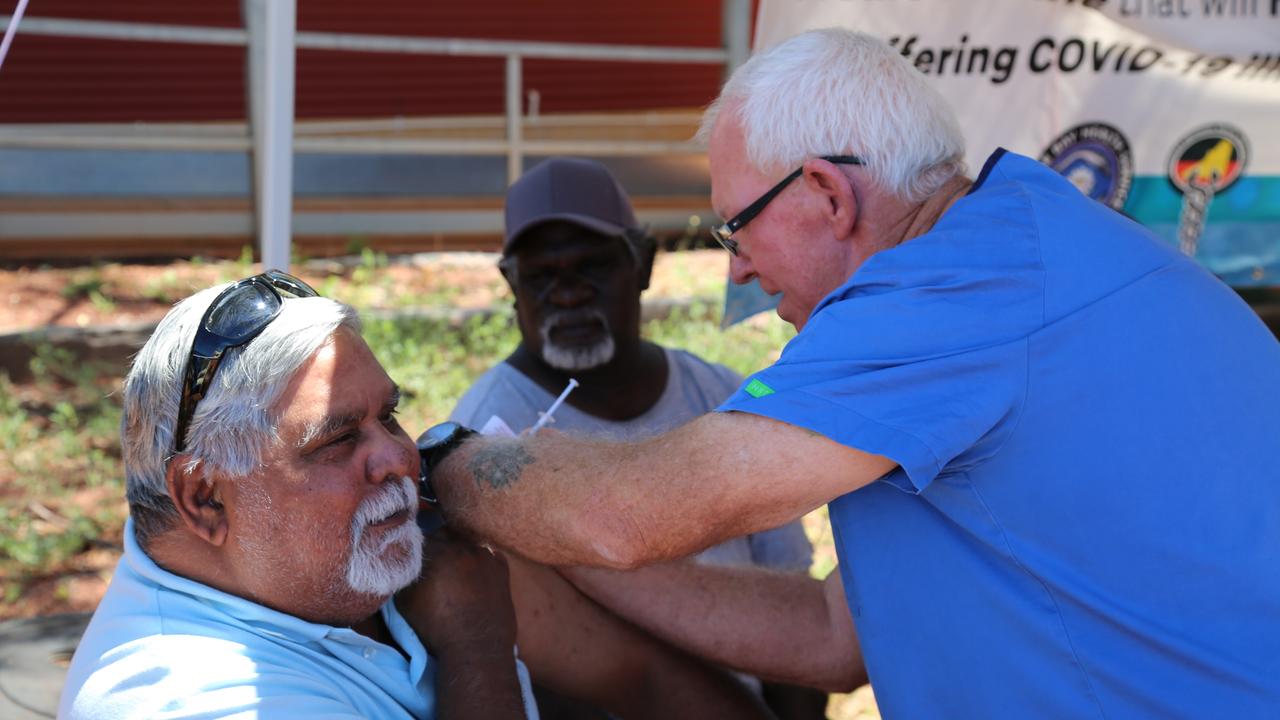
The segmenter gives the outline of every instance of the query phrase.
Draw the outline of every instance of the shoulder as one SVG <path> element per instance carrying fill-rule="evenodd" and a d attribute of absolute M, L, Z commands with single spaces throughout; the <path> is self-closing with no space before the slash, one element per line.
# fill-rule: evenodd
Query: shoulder
<path fill-rule="evenodd" d="M 322 627 L 278 613 L 157 568 L 127 536 L 125 554 L 105 595 L 76 649 L 63 689 L 58 717 L 77 719 L 221 717 L 245 712 L 257 717 L 298 716 L 356 717 L 344 692 L 334 681 L 334 670 L 313 641 L 323 633 Z M 278 700 L 283 698 L 294 711 L 282 712 Z"/>
<path fill-rule="evenodd" d="M 721 364 L 709 362 L 694 354 L 684 350 L 664 348 L 671 367 L 671 380 L 682 378 L 695 385 L 706 390 L 714 398 L 713 402 L 717 403 L 728 397 L 742 383 L 742 376 Z"/>
<path fill-rule="evenodd" d="M 1009 153 L 997 153 L 988 163 L 973 189 L 954 203 L 928 232 L 874 254 L 841 286 L 819 302 L 804 329 L 787 348 L 794 354 L 802 350 L 853 350 L 873 362 L 950 354 L 1007 343 L 1023 338 L 1044 326 L 1045 265 L 1041 246 L 1041 227 L 1031 189 L 1042 185 L 1049 194 L 1080 193 L 1067 183 L 1063 190 L 1047 168 L 1044 174 L 1026 164 L 1035 162 Z"/>
<path fill-rule="evenodd" d="M 341 699 L 304 644 L 241 622 L 221 611 L 216 603 L 132 581 L 112 585 L 80 642 L 66 677 L 59 718 L 104 718 L 221 716 L 259 708 L 267 697 L 283 693 L 298 699 L 306 709 L 312 701 L 341 708 Z M 116 571 L 121 580 L 130 580 L 129 572 Z"/>
<path fill-rule="evenodd" d="M 92 654 L 90 667 L 73 667 L 65 687 L 59 717 L 76 718 L 183 717 L 230 714 L 254 708 L 266 696 L 287 687 L 288 693 L 302 699 L 310 698 L 325 704 L 340 703 L 326 683 L 303 672 L 280 653 L 264 643 L 246 644 L 239 639 L 195 635 L 163 634 L 142 637 Z"/>
<path fill-rule="evenodd" d="M 1064 177 L 1034 159 L 1007 152 L 996 153 L 983 171 L 984 182 L 938 223 L 940 238 L 955 244 L 956 237 L 972 238 L 964 246 L 978 246 L 993 265 L 1012 254 L 1015 263 L 1033 256 L 1042 282 L 1037 300 L 1040 304 L 1041 325 L 1047 325 L 1122 289 L 1155 271 L 1171 265 L 1194 266 L 1194 262 L 1143 226 L 1080 191 Z"/>
<path fill-rule="evenodd" d="M 449 416 L 450 420 L 472 427 L 484 422 L 492 415 L 499 415 L 510 422 L 515 419 L 506 417 L 513 409 L 519 409 L 529 404 L 524 399 L 530 391 L 528 387 L 534 385 L 524 375 L 504 361 L 497 364 L 483 373 L 459 399 Z"/>
<path fill-rule="evenodd" d="M 332 666 L 302 644 L 287 641 L 275 642 L 248 633 L 238 638 L 172 634 L 148 636 L 111 649 L 80 677 L 69 675 L 58 717 L 78 720 L 152 717 L 181 718 L 220 717 L 248 713 L 257 718 L 296 717 L 361 718 L 359 707 L 341 685 L 345 675 L 336 675 Z"/>

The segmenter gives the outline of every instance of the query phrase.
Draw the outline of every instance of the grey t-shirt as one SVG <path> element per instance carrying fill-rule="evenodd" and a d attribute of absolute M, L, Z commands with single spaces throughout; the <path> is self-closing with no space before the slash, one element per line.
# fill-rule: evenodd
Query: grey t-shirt
<path fill-rule="evenodd" d="M 728 368 L 707 362 L 687 352 L 665 348 L 669 368 L 667 384 L 659 400 L 644 414 L 626 421 L 614 421 L 598 418 L 565 404 L 556 411 L 552 427 L 561 432 L 626 441 L 634 441 L 664 433 L 715 409 L 741 385 L 741 378 Z M 481 428 L 496 414 L 516 433 L 531 427 L 556 398 L 504 361 L 485 372 L 461 398 L 449 418 L 472 428 Z M 813 550 L 798 520 L 775 529 L 734 539 L 707 549 L 695 557 L 700 562 L 718 565 L 756 565 L 784 570 L 808 571 Z"/>

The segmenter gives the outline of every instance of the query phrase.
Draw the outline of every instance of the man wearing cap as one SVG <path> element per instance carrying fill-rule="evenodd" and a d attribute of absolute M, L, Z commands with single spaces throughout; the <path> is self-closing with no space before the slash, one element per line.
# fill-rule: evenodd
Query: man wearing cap
<path fill-rule="evenodd" d="M 664 347 L 640 338 L 641 292 L 648 286 L 657 244 L 640 229 L 627 194 L 603 164 L 585 159 L 553 158 L 532 169 L 508 190 L 505 209 L 506 235 L 500 268 L 512 289 L 522 341 L 507 359 L 484 373 L 459 402 L 449 419 L 478 429 L 496 417 L 516 433 L 530 428 L 573 378 L 580 383 L 554 415 L 554 428 L 562 432 L 636 441 L 669 431 L 718 406 L 741 384 L 741 378 L 728 368 L 705 361 L 688 352 Z M 805 574 L 811 562 L 811 547 L 798 519 L 777 528 L 727 540 L 696 555 L 698 562 L 719 565 L 752 565 Z M 784 704 L 808 702 L 814 711 L 806 716 L 821 716 L 826 696 L 818 692 L 768 685 L 763 694 L 786 716 Z M 514 593 L 520 593 L 518 572 L 513 574 Z"/>

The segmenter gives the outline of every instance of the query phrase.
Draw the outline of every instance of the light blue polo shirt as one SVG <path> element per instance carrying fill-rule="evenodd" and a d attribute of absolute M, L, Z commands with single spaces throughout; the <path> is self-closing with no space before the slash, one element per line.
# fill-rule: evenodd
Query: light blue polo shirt
<path fill-rule="evenodd" d="M 1232 290 L 1126 218 L 1080 194 L 1071 184 L 1033 160 L 999 150 L 989 161 L 972 192 L 952 206 L 929 233 L 871 257 L 848 282 L 824 299 L 775 365 L 757 374 L 720 408 L 772 417 L 898 462 L 901 467 L 866 487 L 833 500 L 829 506 L 846 594 L 880 707 L 887 718 L 1280 718 L 1280 345 Z"/>
<path fill-rule="evenodd" d="M 406 654 L 351 630 L 301 620 L 165 571 L 154 563 L 136 544 L 131 519 L 124 531 L 125 550 L 108 589 L 76 650 L 62 695 L 58 718 L 73 720 L 140 718 L 430 718 L 434 716 L 434 661 L 390 600 L 379 611 L 396 642 Z M 521 684 L 528 690 L 527 676 L 520 665 Z"/>

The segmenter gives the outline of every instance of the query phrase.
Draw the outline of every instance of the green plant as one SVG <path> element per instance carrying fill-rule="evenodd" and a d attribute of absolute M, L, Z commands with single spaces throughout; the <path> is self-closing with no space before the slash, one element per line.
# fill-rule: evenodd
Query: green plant
<path fill-rule="evenodd" d="M 60 398 L 78 404 L 99 401 L 103 395 L 101 388 L 104 378 L 117 374 L 108 365 L 100 361 L 86 361 L 68 349 L 44 343 L 37 346 L 29 365 L 35 385 L 51 395 L 58 391 Z"/>
<path fill-rule="evenodd" d="M 235 281 L 253 274 L 254 258 L 254 246 L 246 244 L 242 246 L 238 256 L 234 261 L 217 263 L 217 284 Z M 203 264 L 197 263 L 193 259 L 193 265 Z"/>
<path fill-rule="evenodd" d="M 94 290 L 89 292 L 88 297 L 89 301 L 99 312 L 106 313 L 110 313 L 116 310 L 117 306 L 114 300 L 110 299 L 99 290 Z"/>
<path fill-rule="evenodd" d="M 252 245 L 244 245 L 241 249 L 238 257 L 235 263 L 238 277 L 242 277 L 250 273 L 254 262 L 254 250 Z"/>
<path fill-rule="evenodd" d="M 646 323 L 644 330 L 645 336 L 661 344 L 693 351 L 708 361 L 720 363 L 743 375 L 754 373 L 774 361 L 782 348 L 795 334 L 794 329 L 774 315 L 762 315 L 724 330 L 719 329 L 719 309 L 704 303 L 695 303 L 687 309 L 677 309 L 667 318 Z"/>
<path fill-rule="evenodd" d="M 33 441 L 37 435 L 29 415 L 18 396 L 16 386 L 11 382 L 7 373 L 0 373 L 0 446 L 5 452 L 6 456 L 12 459 L 11 453 Z"/>
<path fill-rule="evenodd" d="M 366 246 L 360 251 L 360 262 L 353 271 L 351 279 L 353 283 L 360 285 L 369 283 L 379 276 L 377 271 L 387 267 L 389 263 L 386 253 L 377 252 Z"/>
<path fill-rule="evenodd" d="M 161 302 L 174 302 L 180 298 L 181 285 L 174 269 L 168 268 L 161 275 L 148 279 L 141 292 L 142 297 Z M 197 264 L 193 260 L 192 265 Z"/>
<path fill-rule="evenodd" d="M 94 267 L 74 273 L 60 293 L 63 298 L 69 300 L 74 300 L 85 297 L 89 297 L 94 293 L 100 294 L 106 284 L 99 266 Z"/>
<path fill-rule="evenodd" d="M 402 407 L 402 423 L 412 434 L 445 417 L 459 397 L 482 372 L 499 361 L 514 348 L 519 338 L 510 311 L 475 315 L 457 326 L 445 320 L 431 321 L 418 319 L 380 320 L 366 323 L 364 336 L 379 359 L 406 393 L 406 401 Z"/>
<path fill-rule="evenodd" d="M 369 246 L 369 242 L 367 237 L 362 235 L 355 235 L 348 238 L 344 247 L 345 254 L 352 255 L 362 254 Z"/>
<path fill-rule="evenodd" d="M 59 380 L 74 381 L 78 376 L 76 357 L 70 350 L 47 343 L 42 343 L 36 347 L 33 357 L 29 362 L 29 368 L 36 383 L 54 382 Z"/>
<path fill-rule="evenodd" d="M 30 513 L 14 507 L 0 508 L 0 517 L 8 530 L 0 535 L 0 557 L 7 558 L 4 563 L 9 571 L 29 575 L 43 574 L 47 568 L 64 563 L 101 533 L 97 523 L 77 512 L 71 513 L 60 527 L 40 528 L 38 520 Z"/>

